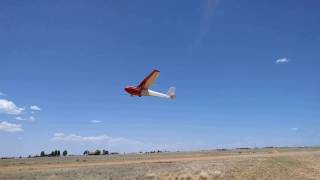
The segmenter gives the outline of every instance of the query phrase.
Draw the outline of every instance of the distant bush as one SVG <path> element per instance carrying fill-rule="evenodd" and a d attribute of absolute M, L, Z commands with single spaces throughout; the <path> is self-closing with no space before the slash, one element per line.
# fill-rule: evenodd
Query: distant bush
<path fill-rule="evenodd" d="M 109 153 L 109 151 L 107 150 L 103 150 L 102 153 L 104 155 L 108 155 Z"/>
<path fill-rule="evenodd" d="M 59 150 L 55 150 L 51 152 L 50 156 L 60 156 L 60 151 Z"/>
<path fill-rule="evenodd" d="M 101 151 L 100 150 L 96 150 L 94 153 L 94 155 L 101 155 Z"/>
<path fill-rule="evenodd" d="M 235 149 L 244 150 L 249 150 L 251 148 L 247 147 L 240 147 L 242 148 L 237 148 Z"/>
<path fill-rule="evenodd" d="M 103 155 L 116 154 L 120 154 L 118 153 L 111 153 L 107 150 L 105 150 L 103 149 L 102 151 L 98 149 L 92 152 L 88 151 L 90 150 L 85 150 L 83 153 L 83 155 Z"/>
<path fill-rule="evenodd" d="M 45 152 L 43 151 L 41 151 L 40 156 L 43 157 L 45 156 Z"/>
<path fill-rule="evenodd" d="M 262 147 L 266 149 L 274 148 L 276 148 L 272 146 L 268 146 L 266 147 Z"/>
<path fill-rule="evenodd" d="M 227 149 L 215 149 L 218 151 L 227 151 Z"/>
<path fill-rule="evenodd" d="M 63 156 L 67 156 L 68 152 L 67 154 L 67 150 L 64 150 L 63 152 Z"/>
<path fill-rule="evenodd" d="M 83 154 L 84 155 L 89 155 L 90 152 L 87 150 L 85 150 Z"/>

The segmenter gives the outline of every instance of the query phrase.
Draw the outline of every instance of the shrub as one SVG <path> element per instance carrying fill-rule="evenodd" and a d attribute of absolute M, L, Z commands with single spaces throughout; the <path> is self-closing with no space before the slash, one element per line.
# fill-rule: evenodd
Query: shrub
<path fill-rule="evenodd" d="M 67 156 L 68 152 L 67 154 L 67 150 L 64 150 L 63 152 L 63 156 Z"/>
<path fill-rule="evenodd" d="M 43 151 L 41 151 L 40 156 L 43 157 L 45 156 L 45 152 Z"/>

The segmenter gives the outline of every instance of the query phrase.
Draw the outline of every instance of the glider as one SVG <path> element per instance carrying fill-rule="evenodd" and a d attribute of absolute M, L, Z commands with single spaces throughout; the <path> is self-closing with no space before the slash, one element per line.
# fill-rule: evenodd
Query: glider
<path fill-rule="evenodd" d="M 138 97 L 145 96 L 153 96 L 165 98 L 170 99 L 174 99 L 176 98 L 175 89 L 174 87 L 170 87 L 167 93 L 166 94 L 153 91 L 149 89 L 153 84 L 157 78 L 160 74 L 160 71 L 158 70 L 154 70 L 137 86 L 126 86 L 124 90 L 132 96 L 140 96 Z"/>

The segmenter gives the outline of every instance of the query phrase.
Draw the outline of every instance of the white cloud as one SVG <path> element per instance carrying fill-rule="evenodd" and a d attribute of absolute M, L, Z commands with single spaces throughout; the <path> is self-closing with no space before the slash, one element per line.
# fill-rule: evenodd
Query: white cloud
<path fill-rule="evenodd" d="M 30 116 L 28 120 L 31 121 L 35 121 L 36 120 L 35 117 L 31 116 Z"/>
<path fill-rule="evenodd" d="M 89 122 L 94 123 L 101 123 L 101 121 L 99 120 L 92 120 Z"/>
<path fill-rule="evenodd" d="M 25 110 L 24 108 L 20 108 L 16 106 L 14 102 L 3 99 L 0 99 L 0 113 L 11 114 L 16 115 L 20 114 Z"/>
<path fill-rule="evenodd" d="M 297 131 L 299 129 L 294 127 L 290 129 L 293 131 Z"/>
<path fill-rule="evenodd" d="M 35 105 L 31 105 L 33 106 L 30 106 L 30 109 L 34 111 L 41 111 L 41 108 Z"/>
<path fill-rule="evenodd" d="M 210 29 L 210 27 L 212 23 L 212 18 L 215 11 L 220 3 L 220 0 L 205 0 L 207 1 L 203 1 L 202 8 L 200 23 L 199 32 L 196 37 L 194 46 L 198 46 L 208 33 Z"/>
<path fill-rule="evenodd" d="M 35 121 L 36 120 L 34 116 L 30 116 L 29 118 L 23 118 L 19 116 L 18 116 L 14 119 L 21 121 Z"/>
<path fill-rule="evenodd" d="M 289 62 L 289 59 L 285 58 L 280 58 L 276 60 L 276 64 L 287 63 Z"/>
<path fill-rule="evenodd" d="M 26 119 L 19 116 L 14 119 L 21 121 L 27 120 Z"/>
<path fill-rule="evenodd" d="M 54 133 L 54 137 L 61 137 L 66 135 L 63 133 Z"/>
<path fill-rule="evenodd" d="M 15 124 L 9 123 L 5 121 L 4 121 L 0 123 L 0 131 L 13 132 L 18 132 L 23 131 L 22 126 L 19 124 Z"/>
<path fill-rule="evenodd" d="M 63 133 L 54 133 L 53 138 L 52 136 L 51 141 L 59 141 L 74 142 L 78 142 L 82 143 L 87 142 L 96 142 L 111 143 L 130 144 L 141 144 L 140 142 L 136 141 L 129 140 L 125 138 L 119 137 L 111 137 L 106 135 L 92 136 L 82 136 L 74 134 L 67 135 Z"/>

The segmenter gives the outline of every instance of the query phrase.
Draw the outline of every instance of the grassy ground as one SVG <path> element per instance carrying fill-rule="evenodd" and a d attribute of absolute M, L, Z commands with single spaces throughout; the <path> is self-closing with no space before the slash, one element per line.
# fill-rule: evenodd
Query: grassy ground
<path fill-rule="evenodd" d="M 101 156 L 90 156 L 86 157 L 82 156 L 51 158 L 38 158 L 9 160 L 0 160 L 0 179 L 101 179 L 170 179 L 174 180 L 209 179 L 306 179 L 320 179 L 320 149 L 314 148 L 302 148 L 296 149 L 290 148 L 286 149 L 238 150 L 218 152 L 216 151 L 194 152 L 170 153 L 142 155 L 135 154 L 129 155 Z"/>

